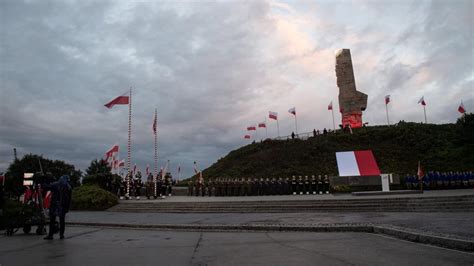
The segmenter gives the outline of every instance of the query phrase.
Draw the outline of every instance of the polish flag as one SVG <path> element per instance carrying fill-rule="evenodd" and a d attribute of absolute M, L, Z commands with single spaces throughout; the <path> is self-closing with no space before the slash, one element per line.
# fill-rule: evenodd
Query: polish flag
<path fill-rule="evenodd" d="M 390 101 L 390 95 L 386 95 L 385 98 L 385 104 L 387 105 Z"/>
<path fill-rule="evenodd" d="M 293 107 L 289 109 L 288 112 L 296 116 L 296 111 L 295 107 Z"/>
<path fill-rule="evenodd" d="M 250 139 L 252 137 L 250 135 L 246 135 L 245 134 L 244 139 Z"/>
<path fill-rule="evenodd" d="M 338 163 L 339 176 L 375 176 L 380 175 L 380 171 L 376 161 L 371 150 L 366 150 L 360 151 L 336 152 L 337 165 Z"/>
<path fill-rule="evenodd" d="M 422 96 L 418 102 L 418 104 L 420 104 L 424 106 L 426 106 L 426 103 L 424 99 L 424 96 Z"/>
<path fill-rule="evenodd" d="M 424 176 L 424 172 L 421 166 L 420 161 L 418 163 L 418 167 L 417 174 L 420 181 Z"/>
<path fill-rule="evenodd" d="M 249 131 L 253 131 L 251 130 L 255 131 L 256 130 L 256 126 L 254 125 L 247 127 L 248 132 Z"/>
<path fill-rule="evenodd" d="M 114 144 L 114 146 L 113 146 L 105 153 L 106 157 L 105 161 L 107 161 L 117 153 L 119 152 L 119 146 L 118 144 Z"/>
<path fill-rule="evenodd" d="M 328 110 L 333 110 L 333 107 L 332 100 L 328 106 Z"/>
<path fill-rule="evenodd" d="M 458 108 L 458 111 L 462 114 L 464 114 L 466 112 L 465 108 L 463 104 L 463 103 L 462 101 Z"/>
<path fill-rule="evenodd" d="M 110 109 L 111 108 L 115 105 L 125 105 L 129 104 L 129 92 L 127 92 L 120 96 L 119 96 L 112 100 L 108 103 L 104 105 L 106 107 Z"/>
<path fill-rule="evenodd" d="M 261 122 L 263 123 L 259 123 L 258 126 L 260 128 L 266 128 L 266 126 L 265 122 Z"/>
<path fill-rule="evenodd" d="M 269 118 L 272 119 L 277 120 L 278 118 L 278 113 L 276 112 L 269 111 Z"/>

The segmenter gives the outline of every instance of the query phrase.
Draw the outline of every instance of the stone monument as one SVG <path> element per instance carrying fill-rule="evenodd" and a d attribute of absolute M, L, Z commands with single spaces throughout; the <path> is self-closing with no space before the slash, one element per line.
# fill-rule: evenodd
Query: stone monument
<path fill-rule="evenodd" d="M 338 98 L 340 111 L 342 116 L 342 126 L 345 127 L 349 125 L 353 128 L 358 128 L 363 126 L 362 117 L 362 111 L 365 111 L 367 104 L 367 95 L 361 92 L 356 90 L 355 80 L 353 70 L 353 68 L 350 51 L 349 49 L 341 49 L 336 51 L 335 55 L 336 59 L 335 68 L 337 80 L 337 85 L 339 88 L 339 94 Z"/>

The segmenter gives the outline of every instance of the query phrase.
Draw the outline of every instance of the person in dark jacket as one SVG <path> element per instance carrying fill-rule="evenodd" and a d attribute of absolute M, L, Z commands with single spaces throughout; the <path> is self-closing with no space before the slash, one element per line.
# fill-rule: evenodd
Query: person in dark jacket
<path fill-rule="evenodd" d="M 43 239 L 49 240 L 53 239 L 54 230 L 56 221 L 56 217 L 59 216 L 59 220 L 60 226 L 59 231 L 60 235 L 60 239 L 64 239 L 65 225 L 65 215 L 69 210 L 71 201 L 72 193 L 72 189 L 70 185 L 70 179 L 68 175 L 64 175 L 60 177 L 59 181 L 53 183 L 49 185 L 45 185 L 44 188 L 51 191 L 51 200 L 49 212 L 50 220 L 48 236 Z"/>

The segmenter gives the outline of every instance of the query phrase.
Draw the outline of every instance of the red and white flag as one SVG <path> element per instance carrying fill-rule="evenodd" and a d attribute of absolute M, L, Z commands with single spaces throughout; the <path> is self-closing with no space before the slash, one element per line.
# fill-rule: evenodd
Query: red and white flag
<path fill-rule="evenodd" d="M 111 158 L 117 153 L 119 152 L 119 146 L 118 144 L 114 144 L 105 154 L 106 158 L 105 161 L 107 161 Z"/>
<path fill-rule="evenodd" d="M 328 106 L 328 110 L 333 110 L 333 105 L 332 100 Z"/>
<path fill-rule="evenodd" d="M 424 172 L 421 166 L 420 161 L 418 163 L 418 167 L 417 174 L 419 179 L 421 180 L 424 176 Z"/>
<path fill-rule="evenodd" d="M 424 96 L 422 96 L 418 102 L 418 104 L 420 104 L 424 106 L 426 106 L 426 103 L 424 99 Z"/>
<path fill-rule="evenodd" d="M 261 128 L 266 128 L 266 126 L 265 122 L 260 122 L 262 123 L 258 123 L 258 127 Z"/>
<path fill-rule="evenodd" d="M 127 92 L 122 95 L 119 96 L 112 100 L 108 103 L 104 105 L 106 107 L 110 109 L 111 108 L 115 105 L 128 105 L 129 103 L 129 92 Z"/>
<path fill-rule="evenodd" d="M 466 110 L 464 106 L 462 101 L 458 108 L 458 111 L 462 114 L 463 114 L 467 111 Z"/>
<path fill-rule="evenodd" d="M 250 125 L 252 126 L 248 126 L 247 129 L 249 131 L 255 131 L 256 130 L 256 126 L 254 125 Z"/>
<path fill-rule="evenodd" d="M 376 161 L 371 150 L 366 150 L 362 151 L 356 151 L 340 152 L 336 152 L 336 156 L 339 174 L 339 176 L 375 176 L 380 175 L 380 171 Z"/>
<path fill-rule="evenodd" d="M 194 170 L 195 174 L 198 174 L 199 172 L 197 168 L 197 164 L 195 160 L 194 162 Z"/>
<path fill-rule="evenodd" d="M 288 112 L 296 116 L 296 111 L 295 107 L 293 107 L 289 109 Z"/>
<path fill-rule="evenodd" d="M 386 95 L 385 98 L 385 104 L 387 105 L 390 101 L 390 95 Z"/>
<path fill-rule="evenodd" d="M 269 111 L 269 118 L 271 119 L 278 120 L 278 113 L 276 112 Z"/>
<path fill-rule="evenodd" d="M 278 113 L 276 112 L 269 111 L 269 118 L 271 119 L 278 120 Z"/>
<path fill-rule="evenodd" d="M 152 125 L 153 133 L 156 134 L 157 132 L 157 115 L 156 112 L 154 118 L 153 123 L 153 127 Z"/>
<path fill-rule="evenodd" d="M 246 135 L 245 134 L 244 139 L 250 139 L 252 137 L 250 135 Z"/>

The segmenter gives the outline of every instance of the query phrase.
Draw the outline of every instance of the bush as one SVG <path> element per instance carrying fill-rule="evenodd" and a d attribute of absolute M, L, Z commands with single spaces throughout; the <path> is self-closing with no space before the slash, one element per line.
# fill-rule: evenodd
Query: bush
<path fill-rule="evenodd" d="M 76 210 L 104 210 L 116 205 L 118 201 L 117 197 L 113 194 L 95 185 L 84 185 L 74 189 L 72 193 L 72 203 L 71 209 Z"/>
<path fill-rule="evenodd" d="M 18 217 L 19 217 L 21 211 L 23 207 L 22 203 L 18 201 L 7 199 L 2 207 L 2 212 L 0 216 L 0 230 L 4 230 L 7 223 L 9 221 Z"/>

